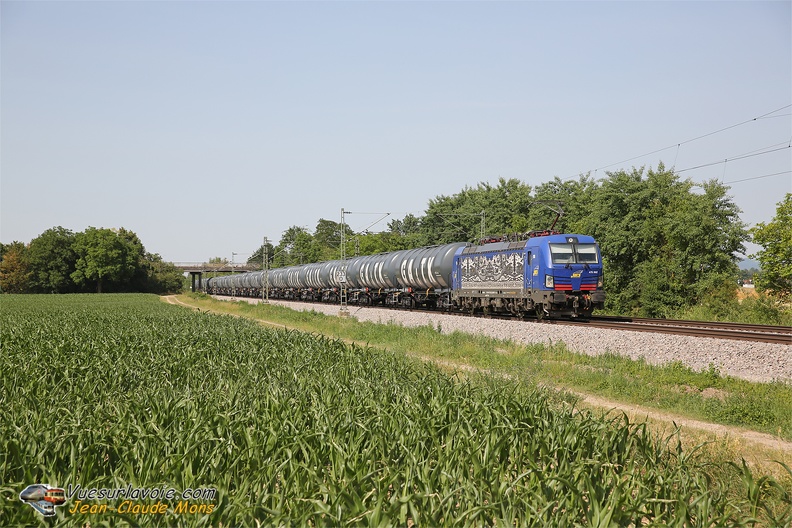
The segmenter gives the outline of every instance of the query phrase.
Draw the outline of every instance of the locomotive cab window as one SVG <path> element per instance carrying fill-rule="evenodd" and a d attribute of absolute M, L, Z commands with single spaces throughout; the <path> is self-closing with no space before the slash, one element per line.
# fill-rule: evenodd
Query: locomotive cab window
<path fill-rule="evenodd" d="M 554 265 L 555 264 L 570 264 L 575 262 L 573 248 L 572 244 L 550 244 L 550 248 Z"/>
<path fill-rule="evenodd" d="M 594 264 L 598 263 L 598 256 L 596 244 L 577 244 L 575 247 L 577 258 L 577 262 L 580 263 Z"/>
<path fill-rule="evenodd" d="M 553 264 L 595 264 L 599 262 L 596 244 L 549 244 L 552 257 Z"/>

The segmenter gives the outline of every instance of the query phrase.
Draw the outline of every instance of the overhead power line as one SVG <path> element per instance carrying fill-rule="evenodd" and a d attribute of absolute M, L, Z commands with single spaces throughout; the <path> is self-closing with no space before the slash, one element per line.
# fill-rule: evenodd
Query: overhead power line
<path fill-rule="evenodd" d="M 792 103 L 761 115 L 711 132 L 697 136 L 693 138 L 683 141 L 639 155 L 613 163 L 601 166 L 593 170 L 585 171 L 581 172 L 576 175 L 564 179 L 570 179 L 578 177 L 578 175 L 592 172 L 596 174 L 598 171 L 635 160 L 674 148 L 678 149 L 683 145 L 729 130 L 741 126 L 763 119 L 767 119 L 777 117 L 782 117 L 782 115 L 772 115 L 784 110 L 791 108 Z"/>
<path fill-rule="evenodd" d="M 677 174 L 688 171 L 720 164 L 762 155 L 782 150 L 789 149 L 791 146 L 785 143 L 784 146 L 774 148 L 768 147 L 770 150 L 759 149 L 761 151 L 752 151 L 752 152 L 730 158 L 726 158 L 721 160 L 674 171 Z"/>
<path fill-rule="evenodd" d="M 723 183 L 728 184 L 743 182 L 754 180 L 761 179 L 769 177 L 792 173 L 792 169 L 788 171 L 785 171 L 759 176 L 748 178 L 738 180 L 734 180 Z"/>

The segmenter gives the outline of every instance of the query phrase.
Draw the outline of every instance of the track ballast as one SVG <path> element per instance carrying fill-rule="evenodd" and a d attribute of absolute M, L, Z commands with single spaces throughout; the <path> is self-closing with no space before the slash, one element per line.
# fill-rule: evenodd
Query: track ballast
<path fill-rule="evenodd" d="M 459 311 L 450 312 L 433 312 L 454 315 L 509 320 L 513 320 L 517 323 L 528 323 L 587 326 L 596 328 L 629 331 L 661 333 L 685 336 L 746 341 L 787 345 L 792 345 L 792 327 L 784 326 L 761 325 L 738 323 L 642 318 L 615 316 L 595 316 L 585 319 L 572 319 L 568 320 L 554 319 L 519 318 L 507 313 L 489 313 L 477 312 L 473 314 Z M 366 306 L 366 308 L 420 312 L 429 311 L 418 308 L 407 309 L 398 307 L 376 306 Z M 293 302 L 306 303 L 306 301 L 292 301 L 278 298 L 278 302 Z M 355 305 L 350 305 L 349 309 L 354 309 Z M 314 303 L 326 306 L 326 303 Z"/>

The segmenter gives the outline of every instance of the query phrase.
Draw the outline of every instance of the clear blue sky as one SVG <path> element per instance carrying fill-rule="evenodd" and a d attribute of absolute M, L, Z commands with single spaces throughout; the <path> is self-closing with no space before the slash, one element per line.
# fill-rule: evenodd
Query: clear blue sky
<path fill-rule="evenodd" d="M 148 250 L 175 261 L 200 261 L 216 256 L 245 260 L 266 235 L 276 241 L 290 225 L 314 227 L 320 217 L 339 221 L 341 210 L 422 214 L 431 198 L 502 177 L 537 185 L 554 178 L 665 162 L 681 170 L 792 142 L 792 109 L 787 107 L 766 118 L 638 159 L 616 163 L 757 117 L 792 104 L 792 3 L 788 2 L 19 2 L 1 2 L 0 241 L 29 241 L 48 228 L 125 227 L 138 233 Z M 784 193 L 792 191 L 792 149 L 787 149 L 680 173 L 698 182 L 717 177 L 727 182 L 747 224 L 771 220 Z M 363 229 L 377 217 L 348 216 L 352 229 Z"/>

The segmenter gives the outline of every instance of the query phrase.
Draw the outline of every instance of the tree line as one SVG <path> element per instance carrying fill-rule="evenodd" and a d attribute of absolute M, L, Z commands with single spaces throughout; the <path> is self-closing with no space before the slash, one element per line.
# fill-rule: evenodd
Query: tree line
<path fill-rule="evenodd" d="M 728 187 L 716 180 L 700 183 L 684 180 L 661 164 L 655 169 L 636 168 L 608 173 L 599 181 L 587 175 L 571 180 L 556 179 L 534 187 L 515 179 L 499 179 L 497 185 L 482 183 L 448 196 L 441 195 L 430 200 L 424 215 L 391 220 L 381 233 L 355 232 L 345 224 L 346 256 L 363 255 L 461 241 L 479 243 L 483 228 L 485 237 L 553 228 L 562 232 L 594 235 L 600 244 L 605 268 L 605 287 L 608 293 L 607 307 L 616 312 L 659 317 L 705 301 L 712 296 L 734 295 L 739 273 L 738 263 L 749 239 L 765 248 L 753 257 L 760 259 L 762 270 L 756 277 L 757 288 L 787 299 L 792 291 L 792 200 L 787 194 L 773 221 L 750 230 L 739 218 L 740 211 L 728 193 Z M 313 232 L 299 225 L 286 229 L 277 245 L 266 247 L 271 268 L 340 258 L 341 223 L 320 218 Z M 262 266 L 263 245 L 250 256 L 249 264 Z"/>
<path fill-rule="evenodd" d="M 600 244 L 605 268 L 605 287 L 608 294 L 607 308 L 617 313 L 661 316 L 717 298 L 732 303 L 739 274 L 737 263 L 749 239 L 763 248 L 756 255 L 762 270 L 753 278 L 758 291 L 766 291 L 783 300 L 792 298 L 792 192 L 779 203 L 774 220 L 750 229 L 739 219 L 739 210 L 724 184 L 714 181 L 698 184 L 680 177 L 662 165 L 654 169 L 637 168 L 608 173 L 598 180 L 586 175 L 570 180 L 556 179 L 533 187 L 515 179 L 500 179 L 496 185 L 485 183 L 431 199 L 423 215 L 411 215 L 391 220 L 381 232 L 357 232 L 343 225 L 347 257 L 462 241 L 478 243 L 482 237 L 554 228 L 562 232 L 594 235 Z M 158 255 L 147 252 L 136 234 L 126 229 L 89 228 L 79 233 L 55 226 L 28 243 L 0 244 L 0 289 L 8 293 L 137 292 L 163 293 L 180 290 L 184 281 L 181 272 Z M 286 229 L 277 245 L 268 244 L 266 250 L 271 268 L 337 259 L 341 256 L 342 223 L 320 219 L 313 231 L 299 225 Z M 261 267 L 265 249 L 262 244 L 249 259 L 247 263 Z"/>
<path fill-rule="evenodd" d="M 134 232 L 123 228 L 111 229 L 90 227 L 81 232 L 76 233 L 62 227 L 54 227 L 47 230 L 27 244 L 16 241 L 9 244 L 0 244 L 0 289 L 6 293 L 148 292 L 153 293 L 175 292 L 182 289 L 183 280 L 182 273 L 173 264 L 163 261 L 160 255 L 147 252 L 139 238 Z"/>

